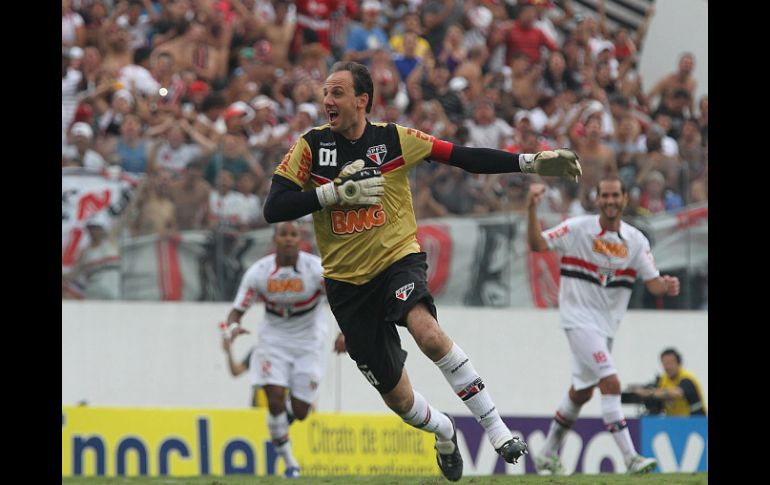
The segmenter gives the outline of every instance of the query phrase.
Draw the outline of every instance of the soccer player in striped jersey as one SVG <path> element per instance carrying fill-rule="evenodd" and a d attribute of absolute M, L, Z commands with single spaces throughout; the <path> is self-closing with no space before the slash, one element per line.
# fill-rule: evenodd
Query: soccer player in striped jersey
<path fill-rule="evenodd" d="M 464 351 L 445 334 L 437 322 L 436 308 L 427 287 L 426 256 L 420 249 L 416 236 L 417 227 L 408 180 L 409 169 L 426 160 L 449 164 L 474 173 L 521 172 L 575 178 L 582 173 L 576 154 L 568 150 L 543 151 L 536 154 L 513 154 L 500 150 L 457 146 L 420 131 L 391 123 L 370 123 L 365 117 L 371 110 L 374 87 L 368 68 L 355 62 L 337 62 L 324 83 L 323 104 L 329 123 L 312 129 L 299 138 L 276 169 L 263 212 L 268 223 L 292 219 L 312 213 L 317 244 L 321 253 L 329 303 L 344 335 L 349 355 L 386 404 L 408 424 L 436 435 L 436 458 L 443 475 L 452 482 L 462 478 L 463 459 L 457 446 L 456 427 L 450 417 L 434 408 L 413 388 L 403 364 L 406 358 L 396 326 L 406 327 L 423 353 L 434 362 L 450 385 L 483 428 L 496 451 L 507 463 L 515 463 L 527 449 L 525 442 L 513 436 L 500 417 L 485 384 Z"/>
<path fill-rule="evenodd" d="M 549 471 L 553 474 L 565 474 L 557 451 L 565 436 L 576 420 L 582 407 L 591 397 L 595 386 L 600 389 L 603 420 L 623 454 L 628 473 L 649 473 L 658 465 L 654 459 L 640 456 L 635 449 L 621 407 L 621 387 L 610 351 L 615 333 L 626 310 L 636 278 L 641 277 L 649 291 L 656 295 L 678 296 L 680 285 L 678 278 L 671 276 L 661 276 L 655 265 L 649 242 L 639 230 L 620 219 L 628 201 L 628 194 L 622 181 L 614 176 L 598 181 L 596 199 L 600 214 L 570 218 L 543 232 L 535 209 L 545 190 L 544 184 L 532 184 L 528 196 L 528 239 L 530 249 L 537 252 L 556 250 L 561 254 L 559 301 L 561 327 L 565 330 L 572 355 L 572 385 L 557 410 L 542 450 L 535 457 L 535 467 L 540 472 Z"/>
<path fill-rule="evenodd" d="M 277 252 L 257 260 L 245 273 L 227 320 L 227 332 L 232 339 L 248 331 L 241 327 L 241 318 L 257 298 L 264 300 L 266 313 L 258 328 L 259 339 L 255 349 L 250 355 L 248 369 L 252 385 L 262 387 L 267 395 L 269 412 L 266 422 L 277 453 L 285 462 L 285 477 L 299 477 L 300 467 L 292 452 L 288 434 L 289 426 L 294 419 L 304 420 L 317 396 L 319 383 L 325 371 L 326 360 L 322 350 L 326 342 L 327 324 L 322 305 L 324 287 L 320 257 L 299 250 L 300 234 L 296 222 L 283 222 L 275 226 L 274 240 Z"/>

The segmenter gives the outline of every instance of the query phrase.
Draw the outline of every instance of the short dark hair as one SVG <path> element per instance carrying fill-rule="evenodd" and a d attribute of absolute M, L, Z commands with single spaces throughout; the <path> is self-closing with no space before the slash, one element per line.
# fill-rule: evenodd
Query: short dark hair
<path fill-rule="evenodd" d="M 330 69 L 329 74 L 344 71 L 348 71 L 352 74 L 354 91 L 356 96 L 364 94 L 368 94 L 368 100 L 365 112 L 370 114 L 373 102 L 373 82 L 369 71 L 366 66 L 355 62 L 350 62 L 338 61 Z"/>
<path fill-rule="evenodd" d="M 616 182 L 614 181 L 620 182 L 621 186 L 621 194 L 627 194 L 627 188 L 625 184 L 621 178 L 617 176 L 607 176 L 602 178 L 597 182 L 596 189 L 597 197 L 600 192 L 600 184 L 603 182 Z"/>
<path fill-rule="evenodd" d="M 663 350 L 660 356 L 661 358 L 666 355 L 672 355 L 676 358 L 677 363 L 681 365 L 682 361 L 682 357 L 681 355 L 676 349 L 672 348 L 665 348 L 667 349 Z"/>

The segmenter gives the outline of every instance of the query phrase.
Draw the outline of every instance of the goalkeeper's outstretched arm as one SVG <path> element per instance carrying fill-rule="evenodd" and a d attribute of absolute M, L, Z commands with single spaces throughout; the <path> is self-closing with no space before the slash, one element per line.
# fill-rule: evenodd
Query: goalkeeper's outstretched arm
<path fill-rule="evenodd" d="M 577 181 L 577 177 L 583 174 L 577 154 L 571 150 L 562 148 L 554 150 L 543 151 L 532 154 L 523 153 L 519 154 L 491 148 L 478 148 L 461 146 L 436 139 L 430 158 L 440 162 L 447 163 L 473 173 L 483 173 L 487 174 L 519 172 L 526 173 L 535 173 L 545 176 L 562 176 Z"/>
<path fill-rule="evenodd" d="M 314 191 L 307 192 L 303 192 L 300 186 L 288 179 L 275 173 L 272 178 L 272 184 L 263 209 L 263 215 L 268 223 L 273 223 L 297 219 L 303 216 L 321 209 L 322 207 L 316 194 Z"/>

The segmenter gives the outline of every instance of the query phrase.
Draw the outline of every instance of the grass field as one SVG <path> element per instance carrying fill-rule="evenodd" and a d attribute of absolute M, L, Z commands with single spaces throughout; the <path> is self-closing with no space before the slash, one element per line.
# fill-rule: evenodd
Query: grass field
<path fill-rule="evenodd" d="M 300 485 L 446 485 L 452 483 L 440 477 L 433 478 L 392 476 L 304 477 L 287 482 L 284 478 L 275 476 L 267 477 L 210 477 L 172 478 L 168 477 L 134 478 L 62 478 L 62 485 L 251 485 L 255 484 L 274 485 L 290 483 Z M 629 476 L 618 474 L 577 475 L 565 477 L 538 476 L 532 475 L 468 476 L 455 483 L 479 485 L 641 485 L 659 484 L 664 485 L 706 485 L 708 481 L 708 473 L 671 473 L 636 476 Z"/>

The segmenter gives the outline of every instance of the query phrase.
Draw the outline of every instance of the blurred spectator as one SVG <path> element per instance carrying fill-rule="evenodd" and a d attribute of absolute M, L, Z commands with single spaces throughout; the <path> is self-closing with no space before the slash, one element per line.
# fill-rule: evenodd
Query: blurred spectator
<path fill-rule="evenodd" d="M 645 140 L 644 148 L 646 152 L 638 158 L 638 168 L 636 183 L 641 185 L 647 176 L 651 171 L 656 170 L 665 175 L 666 186 L 670 188 L 676 189 L 680 188 L 682 165 L 679 161 L 678 156 L 678 147 L 674 155 L 669 155 L 666 150 L 665 145 L 667 140 L 676 147 L 676 142 L 665 134 L 665 130 L 660 126 L 656 124 L 648 125 L 647 132 L 639 137 Z"/>
<path fill-rule="evenodd" d="M 690 103 L 689 95 L 687 91 L 683 89 L 676 89 L 673 93 L 663 98 L 661 103 L 653 113 L 653 119 L 657 119 L 658 116 L 663 115 L 667 116 L 669 120 L 667 131 L 667 135 L 675 139 L 679 138 L 684 120 L 691 114 L 687 111 L 687 107 Z"/>
<path fill-rule="evenodd" d="M 666 197 L 664 193 L 665 185 L 664 175 L 654 169 L 653 171 L 649 172 L 643 182 L 642 189 L 639 200 L 640 212 L 643 215 L 650 215 L 668 210 L 673 210 L 681 207 L 681 198 L 676 198 L 675 194 L 671 197 Z"/>
<path fill-rule="evenodd" d="M 203 177 L 203 163 L 200 158 L 189 162 L 184 169 L 180 177 L 171 182 L 169 193 L 171 199 L 175 207 L 176 227 L 181 231 L 189 230 L 206 229 L 208 222 L 208 216 L 211 187 Z"/>
<path fill-rule="evenodd" d="M 416 179 L 415 183 L 412 187 L 413 193 L 415 216 L 417 220 L 426 218 L 443 217 L 449 215 L 448 209 L 434 198 L 431 187 L 433 183 L 433 175 L 436 170 L 429 170 L 418 170 L 416 174 Z"/>
<path fill-rule="evenodd" d="M 208 161 L 208 165 L 205 171 L 205 177 L 207 181 L 213 185 L 217 179 L 219 171 L 228 170 L 233 176 L 234 179 L 246 170 L 253 170 L 260 178 L 264 176 L 263 170 L 248 150 L 248 145 L 245 136 L 241 134 L 226 133 L 224 136 L 220 146 Z"/>
<path fill-rule="evenodd" d="M 465 21 L 466 29 L 463 42 L 465 47 L 470 50 L 475 47 L 482 46 L 487 47 L 487 40 L 489 36 L 494 16 L 490 9 L 483 5 L 472 6 L 467 1 L 463 6 L 470 7 L 466 12 Z"/>
<path fill-rule="evenodd" d="M 130 33 L 126 27 L 114 22 L 110 22 L 106 29 L 105 49 L 103 53 L 103 67 L 112 73 L 118 73 L 121 68 L 133 62 L 133 50 L 130 46 L 132 38 Z"/>
<path fill-rule="evenodd" d="M 541 88 L 554 95 L 556 95 L 567 89 L 577 91 L 581 89 L 581 84 L 577 79 L 574 72 L 568 69 L 563 55 L 559 50 L 551 53 L 548 58 L 545 71 L 543 72 Z"/>
<path fill-rule="evenodd" d="M 299 53 L 302 45 L 318 42 L 328 51 L 332 51 L 331 38 L 331 19 L 332 15 L 340 6 L 343 2 L 340 0 L 297 0 L 293 3 L 296 5 L 296 26 L 290 49 L 290 54 L 292 61 Z"/>
<path fill-rule="evenodd" d="M 150 56 L 151 50 L 147 47 L 140 47 L 135 50 L 133 54 L 133 63 L 123 67 L 120 71 L 118 80 L 125 86 L 130 88 L 134 92 L 150 97 L 159 95 L 160 84 L 154 78 L 149 69 L 150 63 Z"/>
<path fill-rule="evenodd" d="M 241 174 L 236 183 L 236 190 L 243 195 L 243 217 L 248 229 L 254 229 L 260 222 L 264 222 L 262 214 L 262 205 L 260 199 L 255 193 L 259 185 L 259 181 L 252 171 L 246 171 Z"/>
<path fill-rule="evenodd" d="M 526 109 L 530 109 L 535 107 L 537 103 L 539 95 L 537 87 L 541 77 L 542 71 L 540 64 L 535 63 L 531 63 L 529 59 L 524 53 L 519 52 L 512 55 L 509 65 L 511 69 L 512 92 L 516 106 Z"/>
<path fill-rule="evenodd" d="M 436 59 L 445 64 L 452 75 L 460 64 L 466 60 L 466 50 L 463 44 L 463 38 L 464 32 L 460 26 L 456 24 L 448 27 L 441 50 Z"/>
<path fill-rule="evenodd" d="M 469 131 L 469 146 L 474 147 L 482 147 L 500 149 L 511 143 L 514 132 L 513 128 L 503 120 L 495 116 L 493 103 L 483 100 L 476 104 L 473 113 L 473 118 L 465 121 L 464 125 Z"/>
<path fill-rule="evenodd" d="M 190 162 L 202 155 L 207 156 L 214 152 L 216 144 L 196 131 L 186 119 L 176 120 L 168 117 L 164 122 L 151 129 L 157 134 L 163 135 L 164 138 L 159 138 L 154 142 L 150 152 L 150 161 L 153 166 L 169 170 L 175 175 L 179 175 Z M 190 137 L 193 143 L 187 143 L 186 136 Z"/>
<path fill-rule="evenodd" d="M 235 190 L 236 180 L 235 175 L 230 171 L 225 169 L 218 172 L 216 180 L 216 189 L 211 191 L 209 197 L 209 219 L 208 224 L 209 228 L 225 231 L 245 232 L 248 228 L 247 216 L 248 206 L 247 201 L 243 194 Z"/>
<path fill-rule="evenodd" d="M 247 125 L 253 118 L 255 114 L 253 108 L 243 101 L 236 101 L 227 107 L 223 113 L 222 116 L 225 126 L 226 133 L 237 135 L 248 135 Z"/>
<path fill-rule="evenodd" d="M 638 137 L 641 129 L 639 123 L 633 115 L 627 114 L 620 118 L 618 126 L 608 144 L 612 150 L 618 167 L 618 174 L 626 187 L 632 187 L 635 183 L 637 172 L 637 160 L 646 153 L 646 150 L 641 150 L 635 142 Z"/>
<path fill-rule="evenodd" d="M 86 30 L 84 25 L 84 21 L 81 15 L 73 10 L 71 0 L 62 0 L 61 4 L 62 10 L 62 48 L 74 46 L 85 47 L 86 39 Z"/>
<path fill-rule="evenodd" d="M 617 175 L 617 165 L 613 150 L 602 138 L 601 123 L 602 111 L 592 111 L 592 104 L 588 103 L 581 116 L 584 121 L 581 127 L 568 130 L 573 150 L 580 154 L 580 161 L 583 168 L 583 175 L 580 180 L 580 197 L 585 209 L 593 209 L 594 199 L 591 193 L 595 188 L 600 179 L 613 175 Z"/>
<path fill-rule="evenodd" d="M 422 92 L 422 99 L 425 100 L 437 99 L 442 106 L 448 118 L 453 122 L 460 121 L 465 115 L 465 107 L 462 100 L 455 90 L 450 89 L 449 81 L 450 75 L 448 68 L 440 62 L 436 62 L 433 68 L 429 69 L 427 79 L 423 79 L 421 84 Z M 419 72 L 414 73 L 419 75 Z"/>
<path fill-rule="evenodd" d="M 399 89 L 401 79 L 398 70 L 391 59 L 390 52 L 384 49 L 378 49 L 373 52 L 369 68 L 374 85 L 373 107 L 383 107 L 394 99 Z"/>
<path fill-rule="evenodd" d="M 194 128 L 207 138 L 218 141 L 221 135 L 227 130 L 224 122 L 220 117 L 225 111 L 227 104 L 223 96 L 219 93 L 214 92 L 206 96 L 203 101 L 200 110 L 195 120 Z"/>
<path fill-rule="evenodd" d="M 466 172 L 457 170 L 452 170 L 446 166 L 442 165 L 437 167 L 430 186 L 432 190 L 433 198 L 445 208 L 453 215 L 464 215 L 472 212 L 477 201 L 472 195 L 470 185 L 466 182 L 470 175 Z"/>
<path fill-rule="evenodd" d="M 554 11 L 554 4 L 553 0 L 524 0 L 535 6 L 537 15 L 534 24 L 540 30 L 555 43 L 560 45 L 563 40 L 562 35 L 559 29 L 574 16 L 574 10 L 572 6 L 571 0 L 562 0 L 560 3 L 564 13 L 559 17 L 555 17 L 550 13 Z"/>
<path fill-rule="evenodd" d="M 163 53 L 168 53 L 172 55 L 174 60 L 174 71 L 186 70 L 192 71 L 199 78 L 205 81 L 210 82 L 226 77 L 229 51 L 229 45 L 218 45 L 209 39 L 207 26 L 199 21 L 192 21 L 188 26 L 184 34 L 158 46 L 153 51 L 153 57 Z M 228 28 L 228 33 L 232 32 Z"/>
<path fill-rule="evenodd" d="M 128 226 L 133 237 L 144 235 L 157 235 L 162 238 L 171 236 L 177 232 L 176 219 L 176 209 L 171 197 L 171 186 L 172 174 L 166 170 L 159 170 L 148 173 L 140 185 L 128 211 Z"/>
<path fill-rule="evenodd" d="M 437 57 L 444 44 L 444 40 L 448 27 L 459 22 L 463 15 L 462 6 L 455 0 L 425 0 L 422 4 L 422 21 L 423 31 L 422 35 L 431 47 L 433 56 Z"/>
<path fill-rule="evenodd" d="M 174 65 L 174 55 L 169 52 L 162 52 L 156 55 L 151 55 L 151 70 L 153 77 L 160 86 L 159 93 L 162 95 L 161 104 L 174 107 L 179 105 L 183 96 L 187 93 L 192 96 L 199 92 L 204 92 L 208 93 L 208 85 L 202 81 L 196 81 L 190 84 L 188 89 L 180 73 L 175 70 Z M 164 93 L 161 93 L 160 89 L 165 89 Z M 200 104 L 195 107 L 200 109 Z"/>
<path fill-rule="evenodd" d="M 83 19 L 85 23 L 86 41 L 85 45 L 94 46 L 100 51 L 104 49 L 104 44 L 106 37 L 107 28 L 110 22 L 109 17 L 108 8 L 104 0 L 91 0 L 90 4 L 86 6 L 83 11 Z"/>
<path fill-rule="evenodd" d="M 413 70 L 420 65 L 422 61 L 420 56 L 417 55 L 418 35 L 412 32 L 407 32 L 403 34 L 401 53 L 394 54 L 392 58 L 395 66 L 399 73 L 400 79 L 405 82 Z"/>
<path fill-rule="evenodd" d="M 680 56 L 677 71 L 666 76 L 657 82 L 647 95 L 648 99 L 651 103 L 654 97 L 661 96 L 661 101 L 678 90 L 684 90 L 689 94 L 688 105 L 689 113 L 694 113 L 694 107 L 695 91 L 697 86 L 697 82 L 692 74 L 695 67 L 695 58 L 692 53 L 686 52 Z"/>
<path fill-rule="evenodd" d="M 706 161 L 706 151 L 702 141 L 701 133 L 699 132 L 697 119 L 693 118 L 686 119 L 682 126 L 682 132 L 679 141 L 679 153 L 682 160 L 687 164 L 689 172 L 689 177 L 691 180 L 699 177 L 704 173 Z"/>
<path fill-rule="evenodd" d="M 468 101 L 472 103 L 476 101 L 482 93 L 484 82 L 484 67 L 488 58 L 488 51 L 486 46 L 480 45 L 469 48 L 465 60 L 459 65 L 455 71 L 455 76 L 463 78 L 468 81 L 468 89 L 467 93 Z"/>
<path fill-rule="evenodd" d="M 89 244 L 79 255 L 75 266 L 71 272 L 62 276 L 62 299 L 114 300 L 120 298 L 121 282 L 121 260 L 118 247 L 112 239 L 110 233 L 110 221 L 106 211 L 101 211 L 89 219 L 86 224 L 89 240 Z"/>
<path fill-rule="evenodd" d="M 362 19 L 360 25 L 353 26 L 348 34 L 344 59 L 357 62 L 368 65 L 375 51 L 379 49 L 389 49 L 389 44 L 388 37 L 384 30 L 378 25 L 379 21 L 379 16 L 382 9 L 381 3 L 377 0 L 366 0 L 361 4 Z"/>
<path fill-rule="evenodd" d="M 124 171 L 136 174 L 149 173 L 155 169 L 149 155 L 149 144 L 143 135 L 143 128 L 142 123 L 136 115 L 130 114 L 125 117 L 120 129 L 120 135 L 109 140 L 107 146 L 107 160 L 111 163 L 119 165 Z"/>
<path fill-rule="evenodd" d="M 271 46 L 271 64 L 287 72 L 291 67 L 289 60 L 289 50 L 296 26 L 296 16 L 289 16 L 289 8 L 292 3 L 287 0 L 277 0 L 274 2 L 275 14 L 275 19 L 264 24 L 264 36 Z"/>
<path fill-rule="evenodd" d="M 101 99 L 97 101 L 97 106 L 101 107 L 102 111 L 97 120 L 99 131 L 104 135 L 120 135 L 123 122 L 129 115 L 135 111 L 135 98 L 129 90 L 121 88 L 112 94 L 109 106 L 105 100 Z M 116 83 L 117 86 L 123 86 L 119 83 Z M 141 122 L 137 116 L 137 121 Z"/>
<path fill-rule="evenodd" d="M 118 3 L 118 9 L 127 4 L 125 14 L 119 16 L 116 21 L 121 26 L 126 28 L 131 36 L 131 40 L 128 46 L 133 49 L 149 46 L 149 35 L 151 27 L 151 22 L 157 19 L 157 15 L 150 0 L 120 0 Z"/>
<path fill-rule="evenodd" d="M 285 151 L 291 146 L 298 137 L 302 135 L 315 125 L 316 120 L 318 117 L 318 111 L 315 105 L 311 103 L 301 103 L 297 108 L 297 113 L 288 123 L 280 124 L 273 129 L 272 136 L 270 144 L 280 144 Z M 264 175 L 260 173 L 260 178 Z"/>
<path fill-rule="evenodd" d="M 559 49 L 555 42 L 534 25 L 537 18 L 537 11 L 534 5 L 527 3 L 523 3 L 520 7 L 517 17 L 510 29 L 507 35 L 506 42 L 507 47 L 506 54 L 506 63 L 509 64 L 514 54 L 519 53 L 525 54 L 531 63 L 535 64 L 539 63 L 541 56 L 541 47 L 545 47 L 551 51 L 555 51 Z"/>
<path fill-rule="evenodd" d="M 72 125 L 70 134 L 72 145 L 68 145 L 62 148 L 62 155 L 67 158 L 68 162 L 67 166 L 77 166 L 98 172 L 105 168 L 105 162 L 102 156 L 97 152 L 91 148 L 93 137 L 93 130 L 88 124 L 81 122 L 77 122 Z"/>
<path fill-rule="evenodd" d="M 704 146 L 707 145 L 708 137 L 708 97 L 709 96 L 705 95 L 700 98 L 699 105 L 698 123 L 701 134 L 702 139 Z"/>
<path fill-rule="evenodd" d="M 413 52 L 407 55 L 416 57 L 420 60 L 424 60 L 426 56 L 432 56 L 430 45 L 426 39 L 422 37 L 422 27 L 419 14 L 415 12 L 408 12 L 403 17 L 403 32 L 390 36 L 389 43 L 390 47 L 394 53 L 406 55 L 408 54 L 406 43 L 408 33 L 414 39 Z M 401 77 L 406 80 L 406 75 Z"/>
<path fill-rule="evenodd" d="M 78 94 L 81 89 L 81 84 L 83 77 L 82 73 L 77 69 L 70 66 L 71 62 L 69 50 L 65 52 L 63 49 L 62 56 L 62 145 L 64 145 L 67 133 L 78 105 Z"/>

